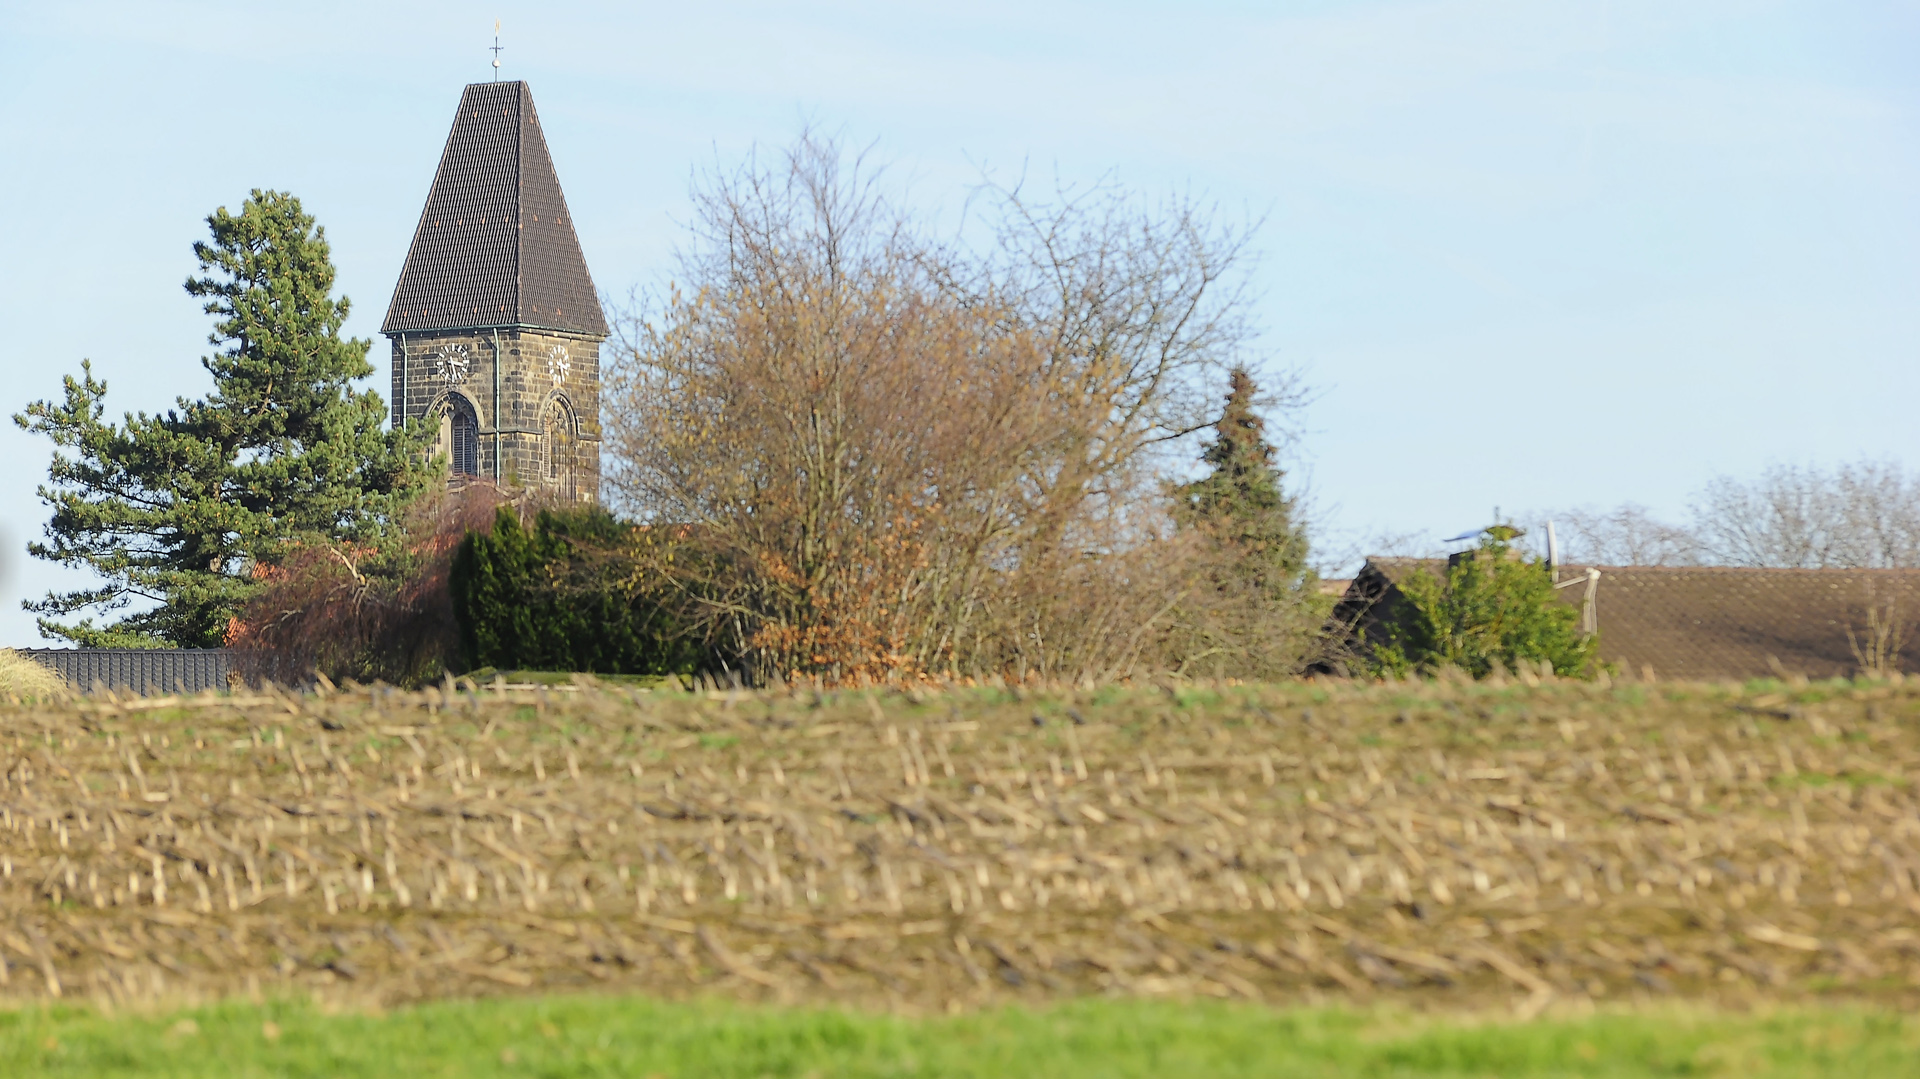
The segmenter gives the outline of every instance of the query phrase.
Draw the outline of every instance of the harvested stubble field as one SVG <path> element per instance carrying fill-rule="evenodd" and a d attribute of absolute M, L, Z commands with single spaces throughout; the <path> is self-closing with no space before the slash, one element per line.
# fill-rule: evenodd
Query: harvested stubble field
<path fill-rule="evenodd" d="M 587 988 L 950 1009 L 1093 994 L 1221 996 L 1290 1003 L 1333 996 L 1481 1009 L 1680 996 L 1728 1004 L 1832 997 L 1899 1005 L 1920 997 L 1920 808 L 1911 782 L 1920 759 L 1920 682 L 1742 687 L 1512 682 L 782 695 L 465 687 L 0 705 L 0 996 L 127 1001 L 293 993 L 371 1002 Z"/>

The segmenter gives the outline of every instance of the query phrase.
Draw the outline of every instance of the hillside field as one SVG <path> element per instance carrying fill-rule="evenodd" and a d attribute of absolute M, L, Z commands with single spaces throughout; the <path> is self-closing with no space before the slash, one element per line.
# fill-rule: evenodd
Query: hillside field
<path fill-rule="evenodd" d="M 378 1010 L 442 998 L 643 994 L 657 1002 L 836 1005 L 908 1016 L 970 1015 L 1091 998 L 1435 1011 L 1511 1017 L 1601 1015 L 1677 1001 L 1727 1014 L 1787 1006 L 1900 1010 L 1920 1002 L 1919 683 L 1701 685 L 1553 682 L 958 689 L 936 692 L 687 693 L 597 685 L 464 686 L 0 705 L 0 996 L 26 1007 L 13 1022 L 50 1021 L 34 1002 L 139 1010 L 236 999 Z"/>

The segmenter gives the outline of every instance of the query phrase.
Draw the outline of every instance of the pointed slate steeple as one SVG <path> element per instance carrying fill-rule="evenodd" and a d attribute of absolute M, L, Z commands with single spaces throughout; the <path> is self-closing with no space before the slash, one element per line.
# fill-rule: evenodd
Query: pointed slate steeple
<path fill-rule="evenodd" d="M 466 88 L 382 330 L 387 335 L 512 327 L 547 330 L 605 338 L 607 325 L 554 169 L 526 82 L 475 83 Z"/>

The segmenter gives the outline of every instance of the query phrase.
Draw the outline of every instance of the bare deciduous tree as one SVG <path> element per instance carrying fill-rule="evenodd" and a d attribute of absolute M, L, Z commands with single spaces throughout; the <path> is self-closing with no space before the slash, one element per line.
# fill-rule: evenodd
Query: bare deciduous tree
<path fill-rule="evenodd" d="M 1909 475 L 1898 462 L 1865 460 L 1826 471 L 1817 467 L 1775 466 L 1749 482 L 1725 475 L 1714 478 L 1696 495 L 1687 528 L 1662 522 L 1641 505 L 1629 503 L 1609 511 L 1582 509 L 1554 514 L 1566 562 L 1626 565 L 1719 565 L 1794 568 L 1920 568 L 1920 476 Z"/>
<path fill-rule="evenodd" d="M 1698 540 L 1690 531 L 1656 520 L 1645 506 L 1629 503 L 1609 511 L 1582 508 L 1554 515 L 1564 562 L 1603 565 L 1697 565 L 1701 558 Z"/>
<path fill-rule="evenodd" d="M 1846 567 L 1879 568 L 1920 566 L 1920 477 L 1909 477 L 1895 461 L 1866 461 L 1844 465 L 1830 472 L 1814 467 L 1775 466 L 1750 484 L 1722 476 L 1709 483 L 1693 506 L 1694 530 L 1709 562 L 1732 565 L 1826 568 Z"/>
<path fill-rule="evenodd" d="M 941 673 L 1081 678 L 1131 674 L 1168 641 L 1162 623 L 1198 578 L 1196 540 L 1173 530 L 1164 510 L 1165 448 L 1209 421 L 1208 378 L 1236 359 L 1248 333 L 1232 281 L 1245 236 L 1216 228 L 1184 202 L 1149 212 L 1108 188 L 1042 205 L 1011 189 L 987 192 L 1001 225 L 993 253 L 978 256 L 926 238 L 880 194 L 874 171 L 829 141 L 804 136 L 790 152 L 711 179 L 699 196 L 692 248 L 682 256 L 680 287 L 628 313 L 606 396 L 612 489 L 624 507 L 680 541 L 648 543 L 636 569 L 674 583 L 717 645 L 755 675 L 859 680 Z"/>

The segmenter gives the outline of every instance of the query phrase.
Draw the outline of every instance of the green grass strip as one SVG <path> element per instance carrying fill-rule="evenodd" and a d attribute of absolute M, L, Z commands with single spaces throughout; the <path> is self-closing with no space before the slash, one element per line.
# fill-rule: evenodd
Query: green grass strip
<path fill-rule="evenodd" d="M 857 1012 L 744 1006 L 719 1002 L 676 1003 L 636 997 L 565 997 L 439 1002 L 382 1013 L 328 1013 L 302 1002 L 230 1003 L 163 1014 L 116 1013 L 64 1006 L 0 1012 L 0 1074 L 15 1079 L 44 1076 L 330 1077 L 334 1076 L 747 1077 L 1219 1077 L 1844 1076 L 1853 1079 L 1920 1074 L 1920 1021 L 1887 1011 L 1793 1007 L 1751 1016 L 1701 1010 L 1627 1011 L 1525 1022 L 1329 1009 L 1279 1010 L 1221 1004 L 1085 1001 L 1038 1010 L 1010 1009 L 952 1017 L 914 1018 Z"/>

